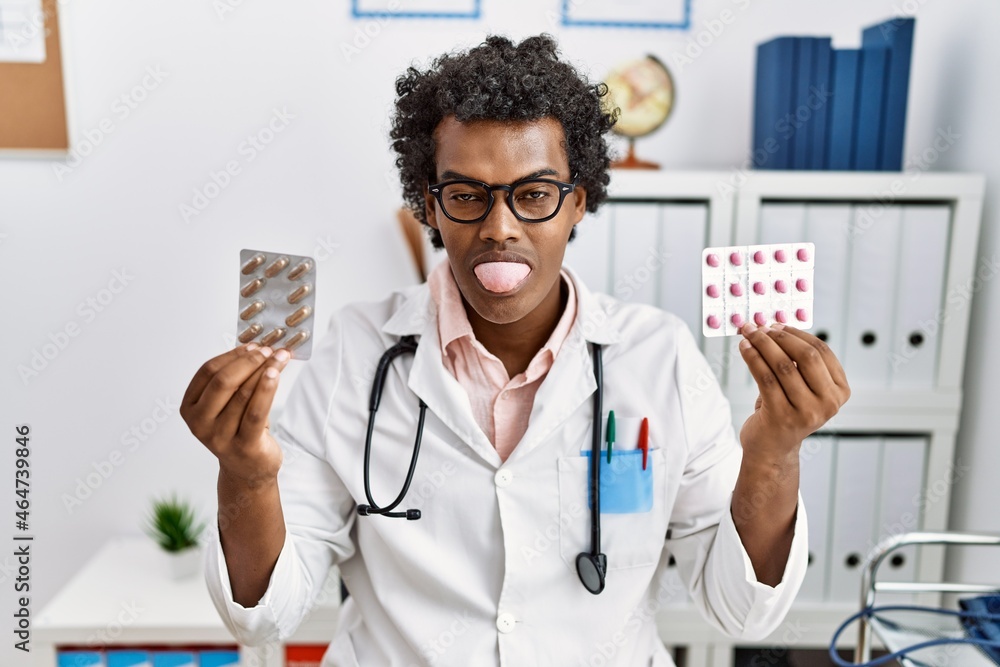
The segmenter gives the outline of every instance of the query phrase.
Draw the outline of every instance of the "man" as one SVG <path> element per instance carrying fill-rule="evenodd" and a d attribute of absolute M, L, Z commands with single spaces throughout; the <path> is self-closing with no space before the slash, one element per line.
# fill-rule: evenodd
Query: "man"
<path fill-rule="evenodd" d="M 850 395 L 843 369 L 822 341 L 792 328 L 744 326 L 741 354 L 760 386 L 760 400 L 736 439 L 728 405 L 690 331 L 673 315 L 589 291 L 561 261 L 576 224 L 605 201 L 609 159 L 604 135 L 615 119 L 600 107 L 605 88 L 588 84 L 558 56 L 552 38 L 540 35 L 516 44 L 497 36 L 463 54 L 441 56 L 426 72 L 411 68 L 400 79 L 392 136 L 406 200 L 447 255 L 422 285 L 396 292 L 382 301 L 341 308 L 289 396 L 287 407 L 271 435 L 267 417 L 288 352 L 246 345 L 207 361 L 191 382 L 180 409 L 191 430 L 219 459 L 220 535 L 207 548 L 206 575 L 212 597 L 229 630 L 247 645 L 286 638 L 294 631 L 335 563 L 350 591 L 324 665 L 671 665 L 650 611 L 676 593 L 664 584 L 668 558 L 673 556 L 696 607 L 711 623 L 737 638 L 761 638 L 780 624 L 805 574 L 806 515 L 798 505 L 798 451 L 802 440 L 833 416 Z M 601 478 L 600 544 L 596 544 L 588 495 L 597 369 L 603 377 L 601 428 L 610 409 L 625 420 L 649 419 L 650 449 L 641 470 L 634 444 L 620 443 Z M 374 363 L 408 334 L 418 339 L 414 357 L 402 356 L 388 367 L 367 465 L 364 444 Z M 419 521 L 359 515 L 357 506 L 388 502 L 400 492 L 419 422 L 425 421 L 413 481 L 398 510 L 420 511 Z M 585 586 L 576 562 L 593 554 L 607 587 Z"/>

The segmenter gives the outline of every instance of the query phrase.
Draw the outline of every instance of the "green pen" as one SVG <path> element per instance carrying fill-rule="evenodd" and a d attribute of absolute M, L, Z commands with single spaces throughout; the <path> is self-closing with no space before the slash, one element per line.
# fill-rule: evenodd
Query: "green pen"
<path fill-rule="evenodd" d="M 609 411 L 607 429 L 607 441 L 608 445 L 607 452 L 607 463 L 611 464 L 612 456 L 612 451 L 615 438 L 615 421 L 614 410 Z"/>

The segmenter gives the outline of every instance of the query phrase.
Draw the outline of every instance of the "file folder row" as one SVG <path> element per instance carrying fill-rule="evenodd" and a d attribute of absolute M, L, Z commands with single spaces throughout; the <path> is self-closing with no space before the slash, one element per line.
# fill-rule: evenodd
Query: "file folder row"
<path fill-rule="evenodd" d="M 924 505 L 932 500 L 924 491 L 924 474 L 928 443 L 926 437 L 880 436 L 845 436 L 815 435 L 804 441 L 800 454 L 800 490 L 808 516 L 810 561 L 797 603 L 835 602 L 859 603 L 863 566 L 869 554 L 882 538 L 922 529 Z M 918 553 L 913 546 L 897 551 L 881 565 L 877 577 L 878 581 L 916 581 Z M 879 595 L 879 604 L 914 601 L 903 594 Z"/>
<path fill-rule="evenodd" d="M 577 225 L 577 235 L 567 246 L 564 262 L 573 268 L 590 289 L 606 293 L 624 301 L 654 305 L 681 317 L 693 332 L 701 332 L 701 251 L 707 246 L 708 220 L 708 203 L 648 203 L 614 202 L 605 205 L 597 213 Z"/>
<path fill-rule="evenodd" d="M 109 648 L 101 651 L 87 650 L 60 650 L 58 654 L 58 667 L 238 667 L 240 661 L 238 651 L 233 649 L 212 649 L 190 650 L 160 649 Z"/>
<path fill-rule="evenodd" d="M 944 296 L 951 224 L 951 206 L 944 204 L 925 204 L 771 203 L 762 204 L 757 244 L 802 241 L 815 243 L 815 290 L 813 334 L 826 341 L 842 363 L 853 388 L 926 390 L 935 388 L 940 347 L 940 330 L 944 320 Z M 744 384 L 754 383 L 751 374 L 740 367 Z"/>

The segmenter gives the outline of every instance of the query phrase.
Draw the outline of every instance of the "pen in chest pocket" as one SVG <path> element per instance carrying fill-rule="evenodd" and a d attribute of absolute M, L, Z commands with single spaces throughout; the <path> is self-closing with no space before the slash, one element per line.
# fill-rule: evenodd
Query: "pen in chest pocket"
<path fill-rule="evenodd" d="M 640 427 L 638 448 L 643 452 L 642 457 L 642 469 L 646 470 L 647 466 L 648 452 L 648 418 L 644 417 Z"/>
<path fill-rule="evenodd" d="M 612 456 L 612 451 L 616 433 L 615 417 L 613 409 L 611 410 L 608 417 L 607 432 L 607 463 L 611 464 Z"/>

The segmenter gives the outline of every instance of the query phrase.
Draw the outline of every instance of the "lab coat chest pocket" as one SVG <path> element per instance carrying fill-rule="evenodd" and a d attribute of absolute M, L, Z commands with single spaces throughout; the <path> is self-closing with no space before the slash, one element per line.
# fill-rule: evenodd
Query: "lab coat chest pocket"
<path fill-rule="evenodd" d="M 667 528 L 668 518 L 665 505 L 666 464 L 662 449 L 649 449 L 646 471 L 641 469 L 641 452 L 626 450 L 614 453 L 610 465 L 602 458 L 601 479 L 601 549 L 608 557 L 608 571 L 656 565 L 661 555 Z M 573 569 L 578 554 L 590 550 L 589 455 L 562 457 L 558 461 L 560 516 L 560 549 L 562 559 Z"/>

